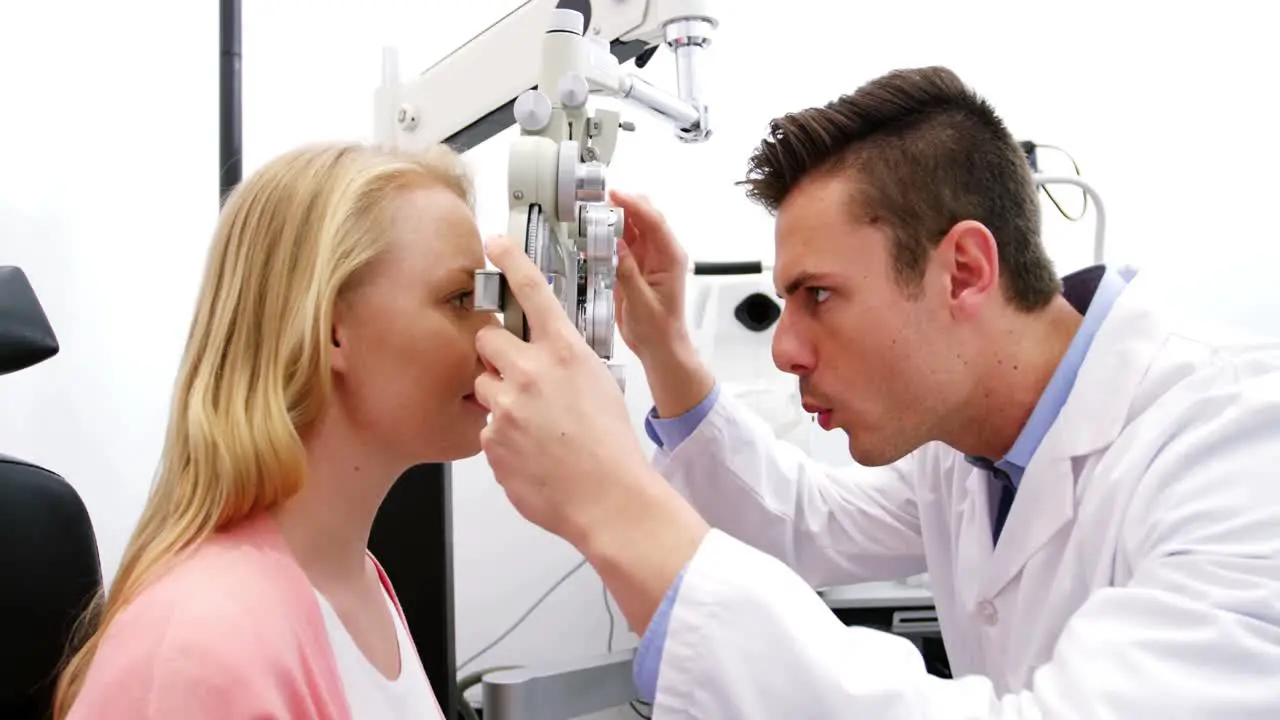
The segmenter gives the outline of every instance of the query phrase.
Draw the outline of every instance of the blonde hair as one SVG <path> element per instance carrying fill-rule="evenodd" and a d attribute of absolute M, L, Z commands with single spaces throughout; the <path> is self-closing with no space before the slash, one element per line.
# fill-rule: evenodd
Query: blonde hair
<path fill-rule="evenodd" d="M 356 144 L 328 144 L 303 147 L 272 160 L 240 185 L 227 199 L 215 232 L 177 380 L 158 474 L 106 598 L 98 597 L 86 618 L 88 638 L 70 657 L 57 683 L 54 718 L 66 717 L 107 628 L 164 565 L 217 530 L 285 501 L 302 487 L 305 460 L 300 434 L 319 417 L 329 395 L 329 351 L 333 308 L 341 291 L 385 246 L 390 202 L 406 189 L 440 187 L 462 198 L 474 212 L 471 181 L 459 156 L 443 145 L 420 154 L 392 151 Z"/>

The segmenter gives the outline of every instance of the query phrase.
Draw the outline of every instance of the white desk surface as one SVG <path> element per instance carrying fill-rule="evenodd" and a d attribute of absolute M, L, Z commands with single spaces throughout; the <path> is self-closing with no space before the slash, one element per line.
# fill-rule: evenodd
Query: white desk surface
<path fill-rule="evenodd" d="M 869 608 L 885 608 L 933 606 L 933 596 L 928 588 L 895 581 L 865 583 L 827 588 L 818 593 L 831 609 Z"/>

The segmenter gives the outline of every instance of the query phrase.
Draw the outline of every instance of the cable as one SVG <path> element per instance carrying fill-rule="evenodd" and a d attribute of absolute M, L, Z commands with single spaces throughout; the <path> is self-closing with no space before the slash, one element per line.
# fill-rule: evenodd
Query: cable
<path fill-rule="evenodd" d="M 1082 190 L 1083 204 L 1081 212 L 1078 216 L 1072 217 L 1066 212 L 1050 190 L 1046 187 L 1041 187 L 1060 213 L 1067 219 L 1073 223 L 1082 219 L 1087 211 L 1089 198 L 1087 192 Z M 1066 156 L 1071 163 L 1077 176 L 1081 176 L 1080 168 L 1073 157 L 1065 150 L 1057 146 L 1035 143 L 1033 145 L 1035 149 L 1045 149 L 1056 150 Z"/>
<path fill-rule="evenodd" d="M 518 666 L 496 666 L 473 672 L 460 678 L 457 683 L 456 697 L 464 720 L 478 720 L 477 714 L 465 697 L 465 693 L 471 688 L 481 683 L 484 677 L 491 672 L 513 669 L 518 669 Z"/>
<path fill-rule="evenodd" d="M 609 621 L 609 632 L 607 644 L 607 652 L 612 654 L 615 628 L 615 618 L 609 597 L 608 589 L 602 579 L 602 593 L 605 606 Z"/>
<path fill-rule="evenodd" d="M 521 626 L 536 609 L 560 586 L 587 563 L 585 557 L 564 574 L 533 603 L 517 620 L 494 640 L 468 658 L 457 667 L 459 672 L 500 643 Z M 519 666 L 495 666 L 472 672 L 459 678 L 457 685 L 457 697 L 460 711 L 464 720 L 478 720 L 477 714 L 464 697 L 465 692 L 481 682 L 488 673 L 514 668 Z M 602 594 L 609 620 L 609 634 L 607 642 L 607 650 L 612 654 L 616 623 L 616 618 L 609 598 L 608 589 L 602 580 Z M 653 716 L 644 712 L 638 706 L 651 707 L 649 703 L 637 698 L 629 702 L 630 709 L 639 717 L 648 720 Z"/>
<path fill-rule="evenodd" d="M 561 585 L 586 564 L 586 559 L 584 558 L 568 571 L 547 590 L 506 630 L 496 639 L 474 654 L 458 666 L 459 673 L 470 664 L 503 641 L 513 632 L 520 627 L 531 614 Z"/>
<path fill-rule="evenodd" d="M 512 669 L 516 669 L 520 666 L 495 666 L 476 671 L 461 677 L 456 684 L 456 698 L 463 720 L 480 720 L 475 710 L 465 698 L 465 693 L 471 688 L 481 683 L 484 677 L 492 672 Z"/>
<path fill-rule="evenodd" d="M 479 720 L 479 716 L 475 710 L 460 691 L 457 696 L 459 713 L 462 717 L 462 720 Z"/>

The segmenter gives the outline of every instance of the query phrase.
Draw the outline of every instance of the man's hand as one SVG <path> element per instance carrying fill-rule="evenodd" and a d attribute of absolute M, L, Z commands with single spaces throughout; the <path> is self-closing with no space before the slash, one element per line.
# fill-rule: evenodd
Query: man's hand
<path fill-rule="evenodd" d="M 530 328 L 530 342 L 523 341 L 499 326 L 484 327 L 476 337 L 477 351 L 489 370 L 476 380 L 476 397 L 493 415 L 481 438 L 486 457 L 515 507 L 530 521 L 575 543 L 614 511 L 612 490 L 621 485 L 649 480 L 652 473 L 633 432 L 618 384 L 573 326 L 539 270 L 515 244 L 502 237 L 486 244 L 491 260 L 505 275 L 509 288 L 523 309 Z M 599 479 L 607 467 L 609 483 Z"/>
<path fill-rule="evenodd" d="M 679 416 L 691 409 L 705 398 L 714 385 L 714 378 L 698 357 L 685 322 L 685 302 L 688 259 L 662 215 L 645 197 L 611 192 L 611 201 L 624 210 L 625 224 L 623 239 L 619 245 L 618 282 L 614 292 L 616 321 L 623 340 L 642 363 L 659 415 L 663 417 Z"/>
<path fill-rule="evenodd" d="M 487 243 L 489 258 L 504 274 L 531 327 L 528 344 L 499 326 L 484 327 L 476 337 L 477 350 L 488 370 L 475 383 L 476 397 L 493 415 L 481 436 L 482 446 L 494 474 L 517 510 L 527 519 L 574 544 L 597 570 L 634 628 L 644 628 L 674 578 L 693 555 L 708 529 L 704 520 L 646 463 L 616 381 L 571 323 L 541 273 L 518 247 L 504 238 Z"/>

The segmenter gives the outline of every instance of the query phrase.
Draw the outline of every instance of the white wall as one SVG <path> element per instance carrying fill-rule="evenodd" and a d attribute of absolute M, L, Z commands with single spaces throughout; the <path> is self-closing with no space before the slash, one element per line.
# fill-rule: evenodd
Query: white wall
<path fill-rule="evenodd" d="M 1017 135 L 1069 150 L 1109 205 L 1109 259 L 1193 274 L 1213 267 L 1212 287 L 1243 304 L 1241 290 L 1275 286 L 1264 272 L 1279 257 L 1272 208 L 1280 146 L 1274 142 L 1276 53 L 1269 9 L 1246 0 L 1167 4 L 981 2 L 839 3 L 793 0 L 784 4 L 722 2 L 723 24 L 714 46 L 713 112 L 718 134 L 707 146 L 682 147 L 661 124 L 638 114 L 639 131 L 623 138 L 611 177 L 613 184 L 652 195 L 698 259 L 772 258 L 772 223 L 733 187 L 770 117 L 826 101 L 893 67 L 948 64 L 993 101 Z M 23 265 L 44 301 L 64 347 L 56 360 L 0 382 L 0 449 L 48 464 L 70 478 L 84 496 L 99 532 L 105 569 L 112 574 L 151 477 L 165 420 L 169 392 L 217 205 L 217 20 L 214 3 L 82 0 L 72 3 L 18 3 L 0 13 L 0 263 Z M 513 0 L 441 3 L 434 0 L 245 0 L 245 109 L 246 174 L 275 154 L 310 139 L 371 137 L 372 90 L 379 81 L 381 45 L 398 44 L 405 73 L 425 66 L 509 10 Z M 459 655 L 465 657 L 495 637 L 578 558 L 571 548 L 517 518 L 479 457 L 454 467 Z M 527 662 L 603 650 L 608 625 L 599 580 L 584 568 L 481 664 Z M 504 148 L 500 138 L 470 153 L 480 174 L 482 230 L 503 230 Z M 1045 202 L 1047 236 L 1063 273 L 1089 263 L 1093 218 L 1070 225 Z M 670 56 L 663 54 L 641 73 L 664 88 L 675 86 Z M 647 400 L 637 376 L 630 385 L 637 422 Z M 1044 153 L 1045 170 L 1070 171 L 1062 158 Z M 1079 209 L 1079 196 L 1063 188 L 1059 195 L 1071 210 Z M 1237 282 L 1227 272 L 1248 272 L 1253 282 Z"/>
<path fill-rule="evenodd" d="M 143 503 L 161 443 L 170 391 L 217 208 L 217 5 L 139 0 L 9 3 L 0 12 L 0 234 L 0 263 L 23 266 L 42 301 L 62 346 L 59 356 L 32 369 L 0 379 L 0 448 L 46 465 L 70 479 L 86 501 L 99 534 L 105 569 L 111 574 Z"/>

